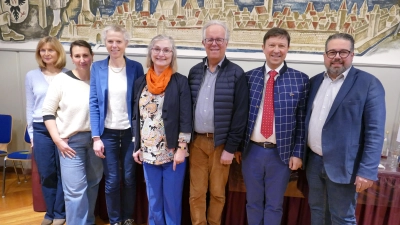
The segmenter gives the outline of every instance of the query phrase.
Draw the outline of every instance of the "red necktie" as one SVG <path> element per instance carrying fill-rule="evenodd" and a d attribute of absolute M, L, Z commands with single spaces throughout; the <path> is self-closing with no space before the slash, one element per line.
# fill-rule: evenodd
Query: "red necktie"
<path fill-rule="evenodd" d="M 261 133 L 265 138 L 269 138 L 273 133 L 274 110 L 274 101 L 273 97 L 274 91 L 274 77 L 279 73 L 272 69 L 269 73 L 270 77 L 267 82 L 265 90 L 264 102 L 262 120 L 261 129 Z"/>

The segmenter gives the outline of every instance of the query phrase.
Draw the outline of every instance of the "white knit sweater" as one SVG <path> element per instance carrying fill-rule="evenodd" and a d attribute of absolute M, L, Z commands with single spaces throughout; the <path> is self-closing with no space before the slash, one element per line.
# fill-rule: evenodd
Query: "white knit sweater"
<path fill-rule="evenodd" d="M 77 132 L 90 131 L 89 108 L 89 92 L 90 86 L 89 81 L 84 81 L 80 80 L 73 75 L 72 72 L 68 71 L 68 75 L 64 73 L 58 75 L 49 86 L 46 97 L 43 104 L 43 108 L 42 108 L 44 120 L 55 118 L 59 134 L 61 138 L 68 138 L 77 133 Z"/>

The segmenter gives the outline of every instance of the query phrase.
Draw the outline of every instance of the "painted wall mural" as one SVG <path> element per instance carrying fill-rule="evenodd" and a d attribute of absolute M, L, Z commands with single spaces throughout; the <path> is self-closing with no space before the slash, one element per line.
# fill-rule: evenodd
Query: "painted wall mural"
<path fill-rule="evenodd" d="M 345 32 L 353 35 L 355 39 L 355 53 L 362 56 L 382 42 L 388 42 L 390 46 L 400 49 L 400 0 L 321 0 L 317 1 L 301 0 L 124 0 L 0 0 L 0 21 L 1 37 L 3 41 L 24 41 L 38 39 L 46 35 L 57 36 L 62 42 L 69 42 L 78 39 L 83 39 L 94 44 L 101 44 L 101 32 L 104 27 L 110 24 L 118 24 L 125 27 L 131 34 L 130 46 L 146 46 L 155 35 L 162 33 L 172 36 L 180 48 L 196 49 L 202 47 L 200 40 L 202 27 L 207 21 L 216 19 L 225 21 L 231 33 L 231 37 L 229 43 L 231 51 L 260 51 L 262 39 L 267 30 L 273 27 L 281 27 L 287 29 L 291 35 L 291 51 L 296 52 L 319 53 L 324 52 L 324 42 L 329 35 L 340 32 Z"/>

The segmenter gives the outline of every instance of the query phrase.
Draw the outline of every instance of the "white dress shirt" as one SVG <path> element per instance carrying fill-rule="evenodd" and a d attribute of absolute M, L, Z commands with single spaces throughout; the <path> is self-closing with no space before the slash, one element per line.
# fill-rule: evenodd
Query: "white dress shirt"
<path fill-rule="evenodd" d="M 312 107 L 312 111 L 309 124 L 308 133 L 308 138 L 307 143 L 311 150 L 317 154 L 322 156 L 322 129 L 324 125 L 333 103 L 347 75 L 351 67 L 342 74 L 338 76 L 334 81 L 329 77 L 327 73 L 324 74 L 324 79 L 315 97 Z"/>

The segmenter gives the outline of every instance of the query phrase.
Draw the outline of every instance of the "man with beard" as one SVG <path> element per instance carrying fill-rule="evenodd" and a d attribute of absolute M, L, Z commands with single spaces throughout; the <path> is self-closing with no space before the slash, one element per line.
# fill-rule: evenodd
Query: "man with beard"
<path fill-rule="evenodd" d="M 381 82 L 371 74 L 353 67 L 352 62 L 354 55 L 354 39 L 350 34 L 338 33 L 329 36 L 325 44 L 324 63 L 327 71 L 319 74 L 310 79 L 310 90 L 307 108 L 306 121 L 306 128 L 308 132 L 305 139 L 307 143 L 304 159 L 309 187 L 309 203 L 311 211 L 311 225 L 330 224 L 356 224 L 355 211 L 357 194 L 372 186 L 374 180 L 377 180 L 378 167 L 383 143 L 386 111 L 385 106 L 385 93 Z"/>

